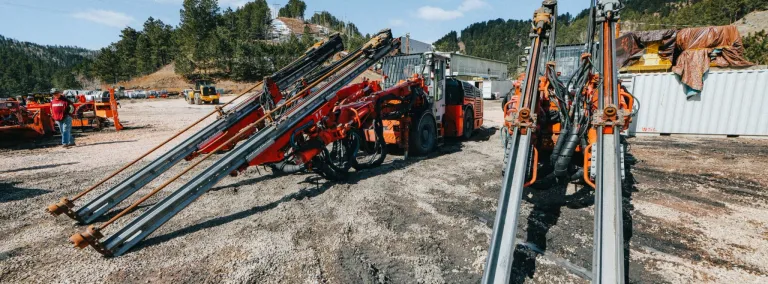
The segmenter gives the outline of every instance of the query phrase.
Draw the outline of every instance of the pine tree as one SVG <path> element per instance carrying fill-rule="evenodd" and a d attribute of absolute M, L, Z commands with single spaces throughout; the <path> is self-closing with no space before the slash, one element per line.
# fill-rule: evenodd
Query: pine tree
<path fill-rule="evenodd" d="M 305 2 L 298 0 L 289 0 L 286 6 L 285 6 L 278 11 L 278 16 L 281 17 L 294 18 L 298 18 L 303 19 L 305 14 L 306 6 Z"/>

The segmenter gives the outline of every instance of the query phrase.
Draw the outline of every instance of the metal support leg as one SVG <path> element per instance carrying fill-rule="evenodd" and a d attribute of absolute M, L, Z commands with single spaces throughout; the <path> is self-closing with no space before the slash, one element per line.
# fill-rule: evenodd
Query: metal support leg
<path fill-rule="evenodd" d="M 510 153 L 508 159 L 501 192 L 494 229 L 482 283 L 509 283 L 511 276 L 519 214 L 529 161 L 530 143 L 531 136 L 517 133 L 510 139 L 507 146 Z"/>
<path fill-rule="evenodd" d="M 598 135 L 598 158 L 595 203 L 595 226 L 593 260 L 593 283 L 624 283 L 625 278 L 624 255 L 622 192 L 620 135 L 615 134 Z"/>

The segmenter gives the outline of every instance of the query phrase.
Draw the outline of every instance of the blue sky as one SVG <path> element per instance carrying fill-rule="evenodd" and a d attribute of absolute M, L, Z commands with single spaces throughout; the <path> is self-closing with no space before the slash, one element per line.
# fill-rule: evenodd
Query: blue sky
<path fill-rule="evenodd" d="M 54 45 L 71 45 L 94 49 L 104 47 L 119 39 L 119 31 L 127 25 L 140 30 L 143 23 L 150 15 L 174 26 L 178 24 L 182 0 L 0 0 L 0 35 L 24 41 Z M 531 19 L 534 10 L 540 6 L 540 0 L 345 0 L 307 0 L 307 18 L 317 11 L 328 11 L 338 17 L 355 23 L 363 33 L 373 33 L 388 26 L 398 35 L 410 33 L 412 38 L 430 43 L 452 30 L 459 31 L 471 23 L 493 19 Z M 589 0 L 560 0 L 560 12 L 578 13 L 589 5 Z M 242 0 L 219 0 L 220 6 L 237 8 L 247 2 Z M 287 0 L 267 0 L 270 5 L 284 6 Z"/>

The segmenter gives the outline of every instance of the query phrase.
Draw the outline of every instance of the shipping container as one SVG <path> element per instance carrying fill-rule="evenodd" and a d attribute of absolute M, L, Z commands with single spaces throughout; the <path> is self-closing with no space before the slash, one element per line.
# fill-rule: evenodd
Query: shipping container
<path fill-rule="evenodd" d="M 501 81 L 493 80 L 484 80 L 481 87 L 483 94 L 483 99 L 490 99 L 494 100 L 502 97 L 509 93 L 513 86 L 511 80 L 499 80 Z"/>
<path fill-rule="evenodd" d="M 636 97 L 639 110 L 629 130 L 630 134 L 680 134 L 703 135 L 744 136 L 768 136 L 768 69 L 750 70 L 713 71 L 706 75 L 702 94 L 687 100 L 683 85 L 677 75 L 673 73 L 627 74 L 620 75 L 623 85 Z"/>
<path fill-rule="evenodd" d="M 476 57 L 455 53 L 436 52 L 439 54 L 447 57 L 451 59 L 449 74 L 451 76 L 458 77 L 464 80 L 471 80 L 472 77 L 480 77 L 485 79 L 504 80 L 509 78 L 508 71 L 508 64 L 504 62 L 488 59 Z"/>
<path fill-rule="evenodd" d="M 434 47 L 430 44 L 407 37 L 400 37 L 401 41 L 401 51 L 400 49 L 401 54 L 409 55 L 412 54 L 419 54 L 427 52 L 434 51 Z"/>

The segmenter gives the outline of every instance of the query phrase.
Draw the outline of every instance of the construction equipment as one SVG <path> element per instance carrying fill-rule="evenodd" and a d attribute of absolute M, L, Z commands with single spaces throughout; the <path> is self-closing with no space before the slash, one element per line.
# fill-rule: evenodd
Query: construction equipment
<path fill-rule="evenodd" d="M 217 104 L 215 105 L 219 105 L 220 95 L 212 81 L 208 80 L 201 79 L 195 81 L 195 88 L 191 90 L 188 89 L 183 91 L 184 98 L 189 104 L 193 104 L 200 105 L 204 103 Z M 150 99 L 155 97 L 150 95 Z"/>
<path fill-rule="evenodd" d="M 87 100 L 85 96 L 83 95 L 73 97 L 75 110 L 72 116 L 72 128 L 85 129 L 100 130 L 109 125 L 109 119 L 112 119 L 116 130 L 119 131 L 124 128 L 120 123 L 118 117 L 117 104 L 113 88 L 108 91 L 105 91 L 91 100 Z M 43 117 L 51 117 L 51 102 L 53 94 L 47 93 L 35 93 L 30 95 L 31 100 L 28 100 L 26 108 L 31 111 L 38 111 L 45 114 Z M 49 123 L 54 124 L 52 120 Z"/>
<path fill-rule="evenodd" d="M 216 109 L 125 166 L 71 199 L 62 198 L 61 202 L 48 206 L 48 211 L 54 215 L 64 214 L 84 224 L 91 223 L 150 182 L 185 158 L 190 159 L 197 156 L 196 152 L 212 147 L 218 147 L 217 141 L 224 142 L 228 141 L 245 127 L 262 118 L 268 107 L 276 103 L 263 83 L 259 83 L 244 92 L 228 103 Z M 278 90 L 293 90 L 296 85 L 302 85 L 298 80 L 318 67 L 335 53 L 343 49 L 341 37 L 333 34 L 328 40 L 319 43 L 312 47 L 300 58 L 271 76 L 269 85 Z M 84 196 L 147 156 L 202 122 L 218 113 L 217 119 L 194 134 L 121 182 L 113 186 L 105 192 L 84 205 L 75 211 L 73 202 Z M 259 87 L 265 87 L 254 95 L 244 96 Z M 223 109 L 228 105 L 234 105 L 228 109 Z M 280 101 L 279 97 L 275 97 L 276 101 Z M 237 142 L 233 140 L 230 144 Z"/>
<path fill-rule="evenodd" d="M 13 98 L 0 98 L 0 139 L 4 140 L 17 139 L 27 139 L 46 136 L 54 134 L 54 124 L 49 113 L 39 110 L 30 110 L 20 104 L 20 101 Z"/>
<path fill-rule="evenodd" d="M 383 62 L 382 70 L 387 77 L 383 83 L 385 89 L 394 86 L 406 81 L 412 81 L 415 75 L 423 81 L 424 89 L 423 99 L 418 101 L 424 104 L 414 106 L 414 114 L 394 120 L 384 120 L 384 137 L 387 144 L 395 144 L 405 149 L 407 156 L 410 146 L 415 154 L 426 154 L 430 152 L 447 137 L 462 137 L 466 139 L 470 138 L 473 132 L 483 126 L 483 107 L 482 92 L 471 84 L 446 76 L 450 67 L 450 58 L 431 52 L 422 54 L 387 57 Z M 375 136 L 373 130 L 369 129 L 366 133 L 366 141 L 374 141 Z"/>
<path fill-rule="evenodd" d="M 598 283 L 621 283 L 625 282 L 622 193 L 624 170 L 624 149 L 619 132 L 627 129 L 631 121 L 634 98 L 620 87 L 615 64 L 615 41 L 621 3 L 617 0 L 593 0 L 587 37 L 588 52 L 583 55 L 580 68 L 568 82 L 559 82 L 554 66 L 557 18 L 557 0 L 546 0 L 534 14 L 531 51 L 524 79 L 516 93 L 504 107 L 505 117 L 504 139 L 505 149 L 504 175 L 496 219 L 482 283 L 509 283 L 512 275 L 518 218 L 524 187 L 545 188 L 574 181 L 581 182 L 596 190 L 593 275 L 592 281 Z M 598 27 L 601 45 L 598 50 L 593 43 Z M 550 154 L 549 159 L 542 159 L 546 154 Z M 593 62 L 592 53 L 597 55 Z"/>
<path fill-rule="evenodd" d="M 206 154 L 173 178 L 143 197 L 99 227 L 90 226 L 85 232 L 73 235 L 70 239 L 79 249 L 90 245 L 105 255 L 121 255 L 152 232 L 226 176 L 243 170 L 249 166 L 279 162 L 286 158 L 296 140 L 293 134 L 323 118 L 338 103 L 337 92 L 372 65 L 399 46 L 399 41 L 393 40 L 389 29 L 379 33 L 370 41 L 338 62 L 328 65 L 309 75 L 304 76 L 342 48 L 339 35 L 335 35 L 328 41 L 315 46 L 303 56 L 287 67 L 262 82 L 263 92 L 258 96 L 252 97 L 242 104 L 243 108 L 228 112 L 211 125 L 219 126 L 200 132 L 174 149 L 120 184 L 76 212 L 70 209 L 75 206 L 67 199 L 49 207 L 48 211 L 55 214 L 65 213 L 74 218 L 90 222 L 129 196 L 180 160 L 196 152 Z M 99 241 L 105 228 L 174 181 L 226 147 L 232 148 L 211 166 L 196 174 L 194 178 L 128 224 L 103 242 Z M 314 168 L 331 167 L 326 164 L 340 162 L 332 159 L 340 153 L 333 151 L 311 159 Z M 235 132 L 223 132 L 227 129 L 240 129 Z M 78 195 L 76 199 L 87 193 L 90 189 Z M 219 145 L 212 149 L 205 147 Z M 347 150 L 344 157 L 350 157 Z M 224 112 L 220 107 L 217 112 Z"/>

